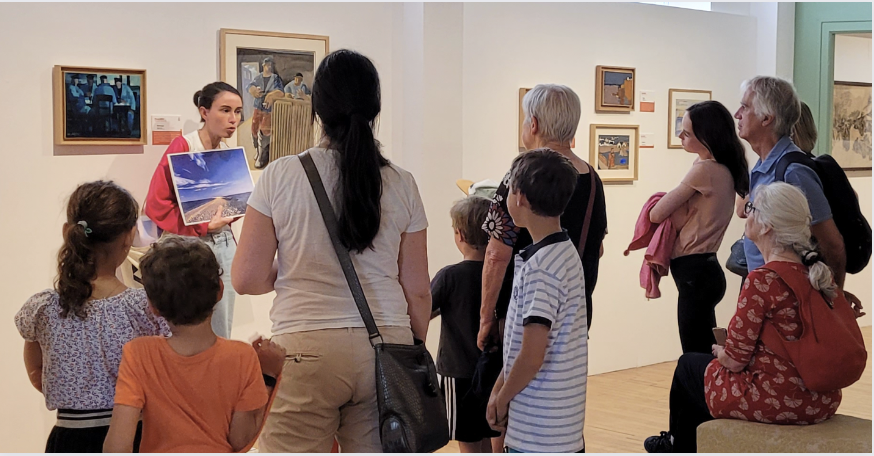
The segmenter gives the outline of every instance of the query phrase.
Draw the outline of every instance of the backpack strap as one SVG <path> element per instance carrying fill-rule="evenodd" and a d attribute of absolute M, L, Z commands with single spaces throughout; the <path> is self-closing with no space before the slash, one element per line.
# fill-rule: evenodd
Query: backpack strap
<path fill-rule="evenodd" d="M 589 169 L 590 181 L 590 192 L 580 238 L 578 249 L 579 255 L 582 260 L 585 249 L 587 238 L 592 216 L 595 197 L 596 197 L 596 177 L 594 167 L 593 167 L 587 163 Z"/>
<path fill-rule="evenodd" d="M 811 328 L 804 328 L 805 319 L 802 315 L 810 312 L 809 307 L 818 296 L 831 306 L 830 302 L 819 292 L 812 287 L 807 276 L 791 267 L 788 263 L 773 262 L 762 268 L 775 273 L 790 289 L 799 303 L 798 314 L 803 332 L 811 331 L 816 339 L 816 329 L 811 319 Z M 784 345 L 786 341 L 778 331 L 773 321 L 768 320 L 768 324 L 764 325 L 760 338 L 771 351 L 787 360 L 792 360 Z"/>
<path fill-rule="evenodd" d="M 814 156 L 801 150 L 796 147 L 788 152 L 782 157 L 779 160 L 776 165 L 775 176 L 777 181 L 785 182 L 785 174 L 788 167 L 792 164 L 798 163 L 810 168 L 816 173 L 815 161 L 813 160 Z"/>

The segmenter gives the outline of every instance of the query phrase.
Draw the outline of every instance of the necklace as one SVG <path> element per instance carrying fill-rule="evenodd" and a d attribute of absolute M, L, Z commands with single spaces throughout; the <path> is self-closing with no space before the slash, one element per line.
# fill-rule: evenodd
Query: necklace
<path fill-rule="evenodd" d="M 117 285 L 107 293 L 104 296 L 98 297 L 93 294 L 92 295 L 91 300 L 99 300 L 106 299 L 115 295 L 116 291 L 123 287 L 125 287 L 125 283 L 120 283 Z"/>

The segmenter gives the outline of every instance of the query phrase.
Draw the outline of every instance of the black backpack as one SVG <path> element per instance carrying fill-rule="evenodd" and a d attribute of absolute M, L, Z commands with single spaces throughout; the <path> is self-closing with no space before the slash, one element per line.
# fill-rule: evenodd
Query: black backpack
<path fill-rule="evenodd" d="M 862 214 L 857 196 L 844 171 L 831 155 L 824 155 L 814 156 L 797 149 L 784 155 L 776 165 L 776 178 L 780 181 L 784 181 L 786 169 L 793 163 L 801 164 L 810 168 L 817 174 L 823 186 L 823 192 L 830 206 L 834 221 L 843 238 L 846 252 L 846 273 L 855 274 L 863 270 L 869 262 L 872 252 L 872 231 L 868 222 Z"/>

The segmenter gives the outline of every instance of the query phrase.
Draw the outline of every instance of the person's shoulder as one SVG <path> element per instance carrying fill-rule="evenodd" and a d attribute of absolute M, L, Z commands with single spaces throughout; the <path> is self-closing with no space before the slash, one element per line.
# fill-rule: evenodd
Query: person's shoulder
<path fill-rule="evenodd" d="M 252 345 L 246 342 L 218 337 L 216 343 L 219 344 L 216 351 L 224 357 L 245 360 L 243 359 L 257 358 L 257 355 Z"/>
<path fill-rule="evenodd" d="M 33 295 L 25 302 L 25 307 L 30 307 L 36 310 L 53 305 L 59 305 L 59 294 L 53 289 L 46 289 Z"/>
<path fill-rule="evenodd" d="M 146 352 L 157 351 L 161 349 L 161 345 L 166 343 L 166 338 L 163 336 L 140 336 L 142 337 L 137 337 L 131 340 L 124 345 L 123 350 L 128 356 L 141 354 Z"/>

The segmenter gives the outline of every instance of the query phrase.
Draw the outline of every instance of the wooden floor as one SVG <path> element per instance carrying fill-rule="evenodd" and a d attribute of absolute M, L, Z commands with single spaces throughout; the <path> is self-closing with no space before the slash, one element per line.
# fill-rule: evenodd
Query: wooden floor
<path fill-rule="evenodd" d="M 643 440 L 668 428 L 668 398 L 670 385 L 676 363 L 671 362 L 597 375 L 588 378 L 585 432 L 587 452 L 593 453 L 624 452 L 628 453 L 643 452 Z M 837 413 L 868 419 L 872 419 L 872 327 L 866 327 L 862 329 L 869 357 L 867 367 L 863 376 L 857 383 L 843 391 L 843 401 Z M 438 452 L 458 452 L 458 445 L 454 441 Z"/>

